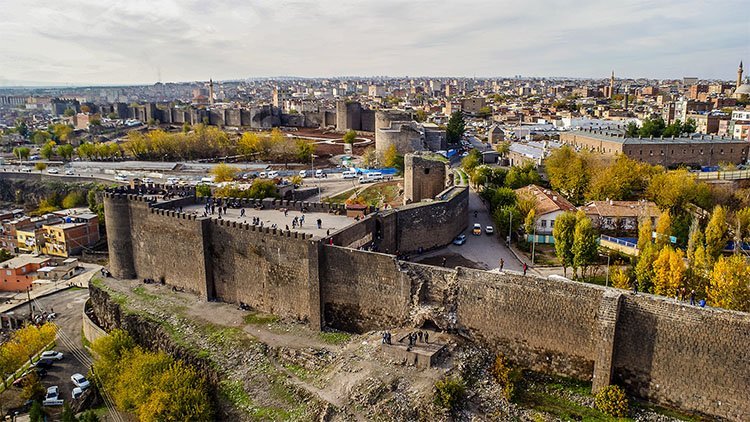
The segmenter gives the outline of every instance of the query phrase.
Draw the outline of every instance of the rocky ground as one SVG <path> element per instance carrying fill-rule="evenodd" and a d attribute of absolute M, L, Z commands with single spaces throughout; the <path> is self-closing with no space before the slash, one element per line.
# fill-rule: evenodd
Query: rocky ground
<path fill-rule="evenodd" d="M 96 284 L 108 291 L 112 298 L 129 312 L 143 315 L 152 321 L 157 321 L 173 339 L 200 357 L 209 359 L 222 378 L 219 395 L 221 420 L 280 420 L 371 421 L 414 420 L 428 421 L 451 420 L 508 420 L 531 421 L 574 420 L 610 420 L 593 408 L 593 398 L 586 391 L 587 386 L 567 386 L 554 379 L 532 374 L 524 377 L 522 399 L 511 402 L 503 398 L 502 389 L 488 372 L 494 357 L 459 338 L 453 338 L 438 368 L 418 369 L 387 357 L 380 350 L 380 335 L 376 332 L 354 335 L 338 332 L 316 332 L 297 322 L 280 320 L 274 316 L 240 310 L 229 304 L 202 301 L 192 294 L 172 291 L 169 287 L 109 279 Z M 435 382 L 447 377 L 463 380 L 467 389 L 459 411 L 449 412 L 434 403 Z M 643 407 L 636 407 L 632 421 L 666 421 L 679 420 Z"/>

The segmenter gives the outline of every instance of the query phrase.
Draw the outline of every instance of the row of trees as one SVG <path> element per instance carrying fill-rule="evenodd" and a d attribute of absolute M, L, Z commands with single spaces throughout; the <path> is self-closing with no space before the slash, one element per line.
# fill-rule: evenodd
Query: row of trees
<path fill-rule="evenodd" d="M 39 352 L 46 346 L 54 340 L 56 336 L 56 326 L 51 323 L 47 323 L 41 326 L 28 325 L 12 333 L 10 339 L 0 346 L 0 374 L 3 378 L 4 387 L 7 378 L 26 363 L 31 357 Z"/>
<path fill-rule="evenodd" d="M 635 122 L 630 122 L 626 127 L 626 137 L 633 137 L 639 136 L 643 137 L 677 137 L 690 134 L 695 133 L 696 129 L 696 123 L 694 119 L 688 119 L 684 124 L 678 119 L 671 124 L 667 125 L 661 116 L 654 119 L 645 118 L 639 128 Z"/>
<path fill-rule="evenodd" d="M 95 341 L 92 346 L 97 357 L 93 369 L 100 379 L 104 386 L 113 397 L 118 409 L 135 414 L 140 421 L 161 421 L 212 420 L 214 410 L 206 380 L 197 370 L 181 361 L 175 359 L 163 352 L 154 352 L 148 351 L 135 344 L 134 340 L 124 331 L 114 330 L 107 336 Z"/>
<path fill-rule="evenodd" d="M 652 227 L 650 219 L 643 219 L 639 226 L 638 247 L 639 255 L 631 268 L 616 271 L 612 278 L 614 287 L 625 288 L 632 288 L 636 282 L 641 290 L 670 297 L 678 297 L 689 294 L 694 291 L 697 298 L 706 298 L 711 305 L 735 310 L 750 311 L 750 267 L 746 256 L 736 248 L 734 255 L 724 257 L 723 252 L 729 240 L 733 239 L 740 243 L 748 231 L 747 220 L 750 215 L 750 209 L 746 208 L 735 214 L 737 226 L 732 226 L 728 212 L 721 206 L 716 206 L 705 224 L 698 217 L 691 222 L 689 241 L 684 251 L 673 243 L 670 239 L 674 234 L 674 224 L 670 210 L 664 210 L 657 222 L 656 227 Z M 730 226 L 737 228 L 730 230 Z"/>
<path fill-rule="evenodd" d="M 315 151 L 315 144 L 302 139 L 292 140 L 285 136 L 278 128 L 274 128 L 269 134 L 246 132 L 240 138 L 232 137 L 217 127 L 198 124 L 191 129 L 187 126 L 183 132 L 175 133 L 156 130 L 145 133 L 133 131 L 128 134 L 128 140 L 122 145 L 125 152 L 138 159 L 176 159 L 183 160 L 212 158 L 225 156 L 240 155 L 248 158 L 255 157 L 266 160 L 308 162 L 311 158 Z"/>

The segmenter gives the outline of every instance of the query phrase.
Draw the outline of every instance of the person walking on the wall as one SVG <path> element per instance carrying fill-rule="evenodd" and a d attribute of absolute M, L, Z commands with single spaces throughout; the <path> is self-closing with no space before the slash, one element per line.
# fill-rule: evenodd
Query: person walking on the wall
<path fill-rule="evenodd" d="M 527 272 L 528 266 L 525 262 L 523 265 L 523 275 L 526 276 Z"/>
<path fill-rule="evenodd" d="M 503 271 L 504 265 L 504 260 L 502 257 L 499 262 L 499 270 L 502 271 Z"/>

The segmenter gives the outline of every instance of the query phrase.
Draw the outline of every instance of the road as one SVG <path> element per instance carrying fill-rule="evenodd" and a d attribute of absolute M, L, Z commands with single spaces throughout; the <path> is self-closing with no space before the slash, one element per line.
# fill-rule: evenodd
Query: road
<path fill-rule="evenodd" d="M 504 239 L 507 234 L 497 233 L 493 236 L 484 235 L 484 228 L 489 225 L 495 226 L 491 216 L 479 196 L 474 190 L 469 189 L 469 224 L 464 233 L 467 237 L 465 244 L 458 246 L 452 244 L 413 258 L 418 261 L 425 258 L 443 255 L 447 253 L 460 255 L 469 260 L 474 262 L 487 269 L 498 269 L 500 259 L 504 259 L 504 269 L 522 271 L 522 265 L 504 243 Z M 483 234 L 478 237 L 471 234 L 472 228 L 475 223 L 480 223 L 483 229 Z"/>

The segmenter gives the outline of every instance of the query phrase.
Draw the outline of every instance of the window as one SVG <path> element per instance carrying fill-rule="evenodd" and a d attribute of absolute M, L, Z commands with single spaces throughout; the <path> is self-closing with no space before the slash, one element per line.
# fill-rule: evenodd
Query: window
<path fill-rule="evenodd" d="M 556 220 L 550 220 L 550 228 L 554 228 L 554 221 Z"/>
<path fill-rule="evenodd" d="M 424 171 L 424 173 L 425 175 L 429 174 L 430 170 L 429 168 L 425 168 Z"/>
<path fill-rule="evenodd" d="M 541 226 L 542 228 L 546 228 L 547 226 L 547 220 L 542 219 L 541 222 Z"/>
<path fill-rule="evenodd" d="M 6 270 L 6 275 L 10 276 L 11 274 L 12 276 L 12 271 L 10 270 Z"/>

